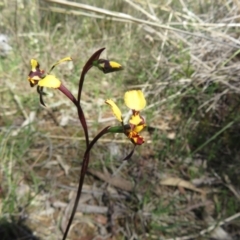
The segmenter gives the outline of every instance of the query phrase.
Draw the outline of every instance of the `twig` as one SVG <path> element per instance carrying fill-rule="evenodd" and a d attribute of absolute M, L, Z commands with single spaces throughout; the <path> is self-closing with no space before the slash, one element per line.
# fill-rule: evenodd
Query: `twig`
<path fill-rule="evenodd" d="M 123 20 L 127 20 L 127 21 L 139 24 L 143 24 L 153 26 L 164 29 L 169 30 L 188 35 L 199 38 L 206 39 L 210 41 L 225 45 L 226 43 L 204 35 L 200 35 L 187 31 L 186 31 L 169 26 L 167 26 L 158 22 L 153 22 L 137 18 L 134 17 L 128 14 L 117 12 L 111 11 L 104 9 L 92 6 L 85 4 L 73 2 L 62 0 L 44 0 L 47 2 L 56 3 L 64 6 L 77 8 L 96 13 L 105 15 L 110 17 L 114 17 Z M 229 44 L 228 42 L 227 46 L 228 45 L 235 48 L 239 48 L 238 44 L 240 43 L 235 39 L 228 36 L 224 35 L 226 37 L 230 40 L 234 42 L 236 44 Z M 218 32 L 219 36 L 223 36 L 223 34 Z"/>
<path fill-rule="evenodd" d="M 208 233 L 216 228 L 216 227 L 221 226 L 234 220 L 235 219 L 240 217 L 240 212 L 238 213 L 237 213 L 228 218 L 213 225 L 212 225 L 206 229 L 201 231 L 199 234 L 200 235 L 206 235 L 204 234 Z"/>
<path fill-rule="evenodd" d="M 164 240 L 188 240 L 194 238 L 198 238 L 196 237 L 202 236 L 210 232 L 216 228 L 221 226 L 234 220 L 235 219 L 240 217 L 240 212 L 238 213 L 237 213 L 228 218 L 227 218 L 224 220 L 210 226 L 208 228 L 201 231 L 200 232 L 199 234 L 195 234 L 187 236 L 181 237 L 179 237 L 167 239 Z"/>
<path fill-rule="evenodd" d="M 149 13 L 142 8 L 138 5 L 134 4 L 133 2 L 128 0 L 123 0 L 126 2 L 130 5 L 137 10 L 141 12 L 148 17 L 148 18 L 154 20 L 152 21 L 160 22 L 160 21 L 156 16 Z"/>
<path fill-rule="evenodd" d="M 193 155 L 196 153 L 212 141 L 222 133 L 229 128 L 234 124 L 234 121 L 233 121 L 229 123 L 219 131 L 215 134 L 209 139 L 201 145 L 195 150 L 192 152 L 192 156 Z"/>

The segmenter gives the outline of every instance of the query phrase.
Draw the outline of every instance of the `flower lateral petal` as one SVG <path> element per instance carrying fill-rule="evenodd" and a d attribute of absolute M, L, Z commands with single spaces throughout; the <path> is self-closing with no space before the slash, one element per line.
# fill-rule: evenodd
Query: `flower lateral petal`
<path fill-rule="evenodd" d="M 113 113 L 117 119 L 121 122 L 123 121 L 122 119 L 122 115 L 120 110 L 116 104 L 115 104 L 113 100 L 109 99 L 104 102 L 107 104 L 111 107 Z"/>
<path fill-rule="evenodd" d="M 66 57 L 64 58 L 63 58 L 58 61 L 54 64 L 52 66 L 49 72 L 49 73 L 58 65 L 64 62 L 68 61 L 72 61 L 72 58 L 70 57 Z"/>
<path fill-rule="evenodd" d="M 38 85 L 42 87 L 53 88 L 59 88 L 61 84 L 61 81 L 53 75 L 46 75 L 43 79 L 39 80 Z"/>
<path fill-rule="evenodd" d="M 127 107 L 133 110 L 138 111 L 142 110 L 146 105 L 146 101 L 142 91 L 140 90 L 130 90 L 132 91 L 127 91 L 124 96 L 124 100 Z"/>

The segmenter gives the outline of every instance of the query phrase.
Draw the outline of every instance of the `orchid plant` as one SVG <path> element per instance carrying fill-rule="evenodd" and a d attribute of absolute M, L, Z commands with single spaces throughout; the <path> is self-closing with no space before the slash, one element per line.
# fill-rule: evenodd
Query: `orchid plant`
<path fill-rule="evenodd" d="M 120 126 L 106 127 L 96 135 L 91 142 L 89 141 L 88 128 L 83 110 L 81 106 L 81 95 L 85 76 L 90 69 L 95 66 L 105 74 L 117 71 L 123 70 L 123 67 L 119 63 L 99 58 L 102 52 L 106 48 L 101 48 L 92 55 L 86 63 L 82 70 L 79 82 L 78 93 L 77 99 L 70 91 L 55 75 L 51 74 L 51 71 L 58 65 L 67 61 L 72 61 L 72 57 L 65 57 L 54 64 L 46 75 L 44 70 L 40 69 L 40 65 L 38 61 L 34 59 L 30 60 L 31 67 L 31 71 L 29 72 L 28 79 L 31 87 L 37 86 L 37 91 L 40 97 L 40 103 L 44 106 L 46 106 L 43 100 L 43 94 L 44 96 L 43 87 L 52 88 L 60 90 L 76 107 L 79 119 L 84 131 L 86 144 L 86 148 L 83 159 L 77 193 L 72 212 L 67 226 L 63 236 L 62 240 L 66 239 L 75 214 L 82 190 L 85 174 L 86 174 L 90 158 L 90 152 L 95 143 L 104 135 L 108 133 L 123 133 L 130 139 L 134 146 L 132 151 L 123 159 L 125 160 L 129 159 L 134 152 L 136 146 L 144 143 L 143 137 L 139 134 L 146 126 L 144 118 L 140 115 L 140 111 L 143 110 L 146 105 L 146 101 L 143 92 L 140 90 L 135 90 L 127 91 L 124 96 L 125 105 L 131 110 L 131 116 L 126 124 L 124 123 L 121 111 L 112 99 L 108 99 L 104 102 L 111 107 L 113 113 L 117 119 L 121 124 Z"/>

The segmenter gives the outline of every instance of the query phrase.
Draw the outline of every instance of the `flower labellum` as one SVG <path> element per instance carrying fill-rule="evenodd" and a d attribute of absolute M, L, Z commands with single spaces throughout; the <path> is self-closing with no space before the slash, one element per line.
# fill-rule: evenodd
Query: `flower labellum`
<path fill-rule="evenodd" d="M 44 76 L 44 71 L 40 69 L 40 64 L 36 61 L 38 60 L 33 59 L 32 58 L 30 62 L 31 66 L 31 71 L 29 72 L 28 79 L 29 82 L 31 87 L 33 87 L 38 84 L 38 81 L 42 79 Z"/>

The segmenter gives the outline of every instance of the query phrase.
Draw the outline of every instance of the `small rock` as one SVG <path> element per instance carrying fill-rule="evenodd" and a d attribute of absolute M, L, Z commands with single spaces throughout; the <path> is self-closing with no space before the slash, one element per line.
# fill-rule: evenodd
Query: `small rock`
<path fill-rule="evenodd" d="M 7 35 L 3 34 L 0 34 L 0 56 L 2 57 L 6 57 L 11 52 L 12 48 L 9 44 Z"/>

